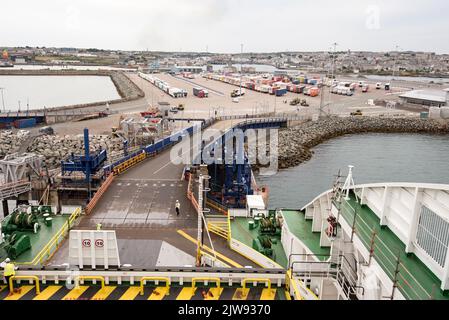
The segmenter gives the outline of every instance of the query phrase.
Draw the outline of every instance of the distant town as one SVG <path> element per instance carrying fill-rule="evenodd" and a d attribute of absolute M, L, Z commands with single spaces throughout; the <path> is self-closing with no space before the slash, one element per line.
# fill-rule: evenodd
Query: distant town
<path fill-rule="evenodd" d="M 255 67 L 247 66 L 260 64 L 272 66 L 279 69 L 286 69 L 299 70 L 310 73 L 330 73 L 334 61 L 334 72 L 341 74 L 366 74 L 408 76 L 449 77 L 449 54 L 437 54 L 433 52 L 394 51 L 388 52 L 372 52 L 342 51 L 331 49 L 327 52 L 293 52 L 259 53 L 246 52 L 231 54 L 226 54 L 203 52 L 169 52 L 147 51 L 123 51 L 115 50 L 64 48 L 30 47 L 3 47 L 3 58 L 0 66 L 5 66 L 31 64 L 72 65 L 102 65 L 126 67 L 153 72 L 168 71 L 176 65 L 199 67 L 219 64 L 224 65 L 245 64 L 245 73 L 257 72 Z"/>

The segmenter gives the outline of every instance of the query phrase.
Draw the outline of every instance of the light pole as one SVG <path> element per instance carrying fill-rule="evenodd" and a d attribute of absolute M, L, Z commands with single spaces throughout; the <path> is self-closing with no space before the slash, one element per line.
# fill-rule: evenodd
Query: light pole
<path fill-rule="evenodd" d="M 332 94 L 331 96 L 332 85 L 334 81 L 334 75 L 335 63 L 336 49 L 338 44 L 336 42 L 334 43 L 333 44 L 333 53 L 332 60 L 331 77 L 332 81 L 329 92 L 329 109 L 330 111 L 330 107 L 332 100 Z"/>
<path fill-rule="evenodd" d="M 243 69 L 242 71 L 243 65 L 242 67 L 243 53 L 243 44 L 241 44 L 241 48 L 240 65 L 240 86 L 239 99 L 242 95 L 242 77 Z"/>
<path fill-rule="evenodd" d="M 5 109 L 4 96 L 3 91 L 6 89 L 1 87 L 0 88 L 2 98 L 2 102 L 3 112 L 7 111 Z"/>

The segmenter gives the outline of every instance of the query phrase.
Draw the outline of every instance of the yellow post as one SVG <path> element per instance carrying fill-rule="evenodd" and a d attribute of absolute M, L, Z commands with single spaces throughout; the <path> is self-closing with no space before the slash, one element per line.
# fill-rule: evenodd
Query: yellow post
<path fill-rule="evenodd" d="M 41 293 L 40 289 L 39 278 L 36 276 L 11 276 L 9 279 L 9 288 L 10 292 L 13 292 L 13 280 L 18 279 L 23 279 L 34 280 L 35 282 L 36 290 L 36 294 L 40 294 Z"/>
<path fill-rule="evenodd" d="M 102 290 L 105 286 L 105 282 L 104 277 L 100 276 L 81 276 L 77 277 L 78 281 L 81 280 L 100 280 L 101 284 L 101 286 Z"/>
<path fill-rule="evenodd" d="M 140 280 L 140 295 L 144 295 L 144 281 L 165 281 L 166 285 L 167 291 L 166 295 L 169 295 L 170 281 L 170 279 L 166 277 L 142 277 Z"/>
<path fill-rule="evenodd" d="M 256 278 L 248 278 L 243 280 L 243 289 L 246 289 L 246 283 L 249 282 L 265 282 L 267 284 L 267 288 L 270 289 L 271 289 L 271 281 L 270 279 Z"/>
<path fill-rule="evenodd" d="M 198 241 L 197 246 L 197 253 L 196 262 L 196 266 L 199 267 L 201 266 L 201 245 L 200 241 Z"/>
<path fill-rule="evenodd" d="M 192 278 L 192 287 L 195 288 L 196 286 L 196 282 L 201 281 L 203 282 L 208 281 L 215 282 L 217 284 L 217 288 L 220 288 L 220 284 L 221 282 L 219 278 L 206 277 L 204 278 Z"/>

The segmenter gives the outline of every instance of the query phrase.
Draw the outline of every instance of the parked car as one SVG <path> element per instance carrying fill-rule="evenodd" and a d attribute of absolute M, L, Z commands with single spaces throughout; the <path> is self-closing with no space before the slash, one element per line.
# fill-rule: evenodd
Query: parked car
<path fill-rule="evenodd" d="M 39 132 L 47 135 L 52 135 L 54 134 L 54 130 L 53 128 L 49 126 L 46 126 L 41 128 L 40 127 Z"/>

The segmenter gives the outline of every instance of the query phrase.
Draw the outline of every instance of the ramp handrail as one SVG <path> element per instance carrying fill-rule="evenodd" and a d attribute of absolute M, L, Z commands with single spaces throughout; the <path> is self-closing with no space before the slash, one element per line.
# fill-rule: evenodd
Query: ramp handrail
<path fill-rule="evenodd" d="M 23 279 L 34 280 L 35 282 L 36 290 L 36 294 L 40 294 L 40 287 L 39 278 L 36 276 L 11 276 L 9 279 L 9 288 L 10 292 L 13 292 L 13 280 L 18 279 Z"/>
<path fill-rule="evenodd" d="M 195 288 L 196 288 L 196 283 L 199 282 L 215 282 L 217 286 L 217 288 L 221 288 L 220 287 L 221 280 L 218 278 L 213 278 L 205 277 L 203 278 L 192 278 L 192 287 Z"/>
<path fill-rule="evenodd" d="M 242 281 L 243 289 L 246 289 L 246 286 L 247 282 L 254 282 L 258 283 L 259 282 L 265 282 L 267 286 L 268 289 L 271 289 L 271 280 L 266 278 L 247 278 Z"/>
<path fill-rule="evenodd" d="M 103 276 L 79 276 L 75 278 L 76 283 L 79 284 L 79 280 L 100 280 L 101 284 L 101 286 L 102 290 L 105 286 L 105 280 Z"/>
<path fill-rule="evenodd" d="M 142 277 L 140 280 L 140 295 L 144 295 L 144 283 L 147 281 L 165 281 L 166 285 L 165 286 L 167 289 L 166 295 L 169 295 L 170 281 L 171 280 L 167 277 Z"/>

